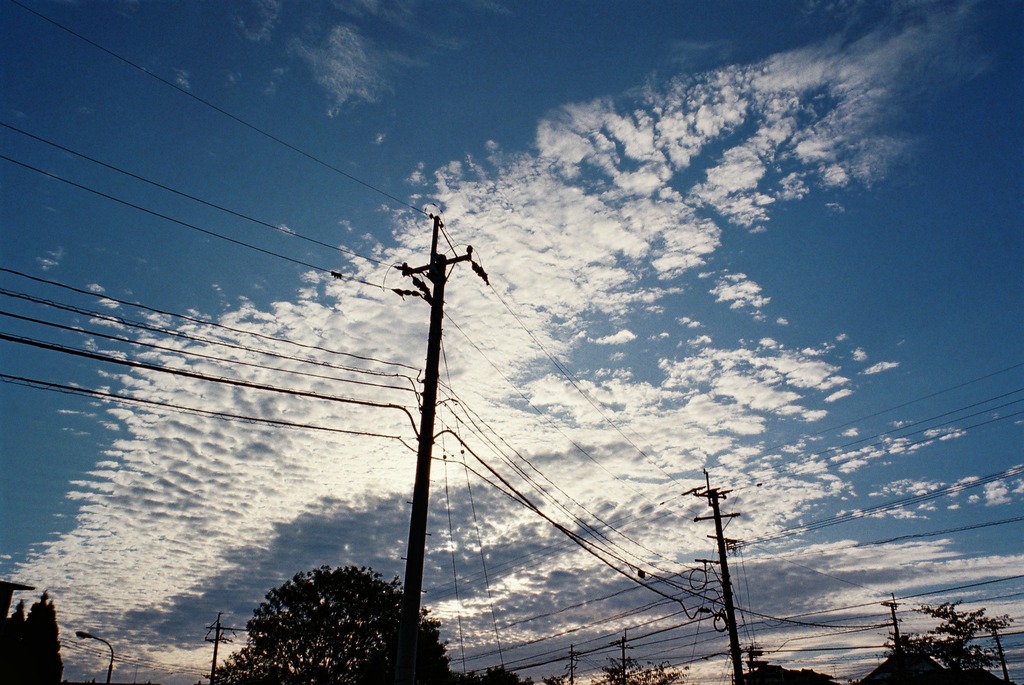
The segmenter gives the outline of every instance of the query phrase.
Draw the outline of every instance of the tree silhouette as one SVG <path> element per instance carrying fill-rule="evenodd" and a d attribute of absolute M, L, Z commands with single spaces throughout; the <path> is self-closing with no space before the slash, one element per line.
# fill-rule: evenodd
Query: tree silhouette
<path fill-rule="evenodd" d="M 675 685 L 685 682 L 685 673 L 672 667 L 666 663 L 643 665 L 635 659 L 628 657 L 624 660 L 609 659 L 608 665 L 602 668 L 602 676 L 594 681 L 594 685 L 667 685 Z"/>
<path fill-rule="evenodd" d="M 507 671 L 501 667 L 488 669 L 482 673 L 456 674 L 456 678 L 455 682 L 461 685 L 531 685 L 535 682 L 530 678 L 523 678 L 514 673 Z"/>
<path fill-rule="evenodd" d="M 60 683 L 63 673 L 63 664 L 60 652 L 59 632 L 54 602 L 49 599 L 48 593 L 44 592 L 39 601 L 33 604 L 26 616 L 23 602 L 19 602 L 11 617 L 4 617 L 4 627 L 0 649 L 0 681 L 6 685 L 48 685 Z"/>
<path fill-rule="evenodd" d="M 459 685 L 532 685 L 533 681 L 531 678 L 524 678 L 502 667 L 488 668 L 482 673 L 461 674 L 456 676 L 455 682 Z"/>
<path fill-rule="evenodd" d="M 352 567 L 334 569 L 324 566 L 295 576 L 280 587 L 270 591 L 247 624 L 248 643 L 218 671 L 218 682 L 235 685 L 259 684 L 264 685 L 392 685 L 402 593 L 398 579 L 387 582 L 371 569 Z M 439 636 L 439 622 L 426 617 L 426 610 L 421 618 L 417 654 L 417 682 L 446 685 L 451 681 L 448 656 Z"/>
<path fill-rule="evenodd" d="M 962 611 L 958 609 L 960 601 L 952 603 L 943 603 L 937 606 L 923 605 L 915 610 L 942 621 L 936 628 L 924 634 L 910 634 L 903 638 L 905 650 L 910 653 L 924 654 L 938 660 L 947 668 L 957 671 L 986 668 L 995 662 L 994 649 L 975 643 L 976 638 L 989 636 L 995 631 L 1003 629 L 1011 623 L 1009 616 L 986 617 L 984 608 L 973 611 Z"/>

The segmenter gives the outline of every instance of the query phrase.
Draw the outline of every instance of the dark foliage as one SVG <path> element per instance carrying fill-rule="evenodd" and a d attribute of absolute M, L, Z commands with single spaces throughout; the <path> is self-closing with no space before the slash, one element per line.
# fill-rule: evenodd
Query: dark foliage
<path fill-rule="evenodd" d="M 522 678 L 513 672 L 507 671 L 503 668 L 489 668 L 483 673 L 475 673 L 458 675 L 455 681 L 459 685 L 532 685 L 533 681 L 529 678 Z"/>
<path fill-rule="evenodd" d="M 63 664 L 60 652 L 59 631 L 54 603 L 44 591 L 39 601 L 33 604 L 26 616 L 23 602 L 19 602 L 12 616 L 5 619 L 3 634 L 0 640 L 0 683 L 7 685 L 47 685 L 60 683 L 63 673 Z"/>
<path fill-rule="evenodd" d="M 280 587 L 270 591 L 247 624 L 248 643 L 218 671 L 218 682 L 233 685 L 392 685 L 402 593 L 398 580 L 387 581 L 368 568 L 349 567 L 334 569 L 324 567 L 296 575 Z M 417 655 L 417 681 L 426 685 L 448 685 L 453 682 L 445 647 L 440 641 L 438 622 L 427 617 L 425 610 L 421 619 Z"/>
<path fill-rule="evenodd" d="M 607 665 L 602 668 L 602 675 L 595 681 L 593 685 L 619 685 L 623 683 L 630 685 L 676 685 L 685 682 L 685 673 L 665 663 L 643 665 L 634 659 L 627 657 L 624 664 L 622 660 L 610 659 Z"/>
<path fill-rule="evenodd" d="M 986 617 L 984 608 L 973 611 L 959 611 L 959 601 L 935 606 L 923 605 L 917 610 L 941 621 L 936 628 L 924 634 L 909 634 L 903 638 L 904 650 L 910 654 L 921 654 L 932 657 L 949 669 L 956 671 L 964 671 L 989 667 L 995 662 L 995 649 L 977 640 L 989 636 L 995 631 L 1005 629 L 1011 621 L 1008 616 Z"/>

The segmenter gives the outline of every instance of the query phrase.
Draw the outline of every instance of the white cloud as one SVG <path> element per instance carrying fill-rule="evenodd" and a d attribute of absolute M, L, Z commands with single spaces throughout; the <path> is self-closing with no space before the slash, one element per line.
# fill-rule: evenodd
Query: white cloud
<path fill-rule="evenodd" d="M 824 399 L 824 401 L 830 403 L 835 402 L 841 399 L 849 396 L 853 394 L 852 390 L 848 388 L 844 388 L 831 394 Z"/>
<path fill-rule="evenodd" d="M 619 345 L 624 344 L 636 339 L 637 336 L 631 331 L 627 329 L 623 329 L 611 335 L 595 339 L 593 342 L 600 345 Z"/>
<path fill-rule="evenodd" d="M 1006 483 L 1002 482 L 985 483 L 984 490 L 985 505 L 990 506 L 996 506 L 1004 504 L 1008 504 L 1013 501 L 1010 495 L 1010 490 Z"/>
<path fill-rule="evenodd" d="M 897 368 L 899 367 L 899 362 L 879 362 L 865 369 L 861 373 L 864 375 L 873 375 Z"/>
<path fill-rule="evenodd" d="M 710 292 L 717 297 L 718 302 L 727 302 L 732 309 L 739 309 L 746 308 L 759 310 L 771 301 L 770 297 L 762 295 L 761 287 L 742 273 L 724 274 L 718 279 L 715 286 Z"/>

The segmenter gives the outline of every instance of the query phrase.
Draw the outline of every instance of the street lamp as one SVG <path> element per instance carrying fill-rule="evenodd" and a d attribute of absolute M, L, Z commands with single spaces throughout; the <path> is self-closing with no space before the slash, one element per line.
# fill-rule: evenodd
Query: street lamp
<path fill-rule="evenodd" d="M 76 631 L 76 636 L 81 639 L 94 639 L 104 643 L 110 650 L 110 660 L 107 675 L 106 683 L 109 685 L 111 681 L 114 659 L 114 652 L 113 648 L 108 641 L 84 631 Z"/>

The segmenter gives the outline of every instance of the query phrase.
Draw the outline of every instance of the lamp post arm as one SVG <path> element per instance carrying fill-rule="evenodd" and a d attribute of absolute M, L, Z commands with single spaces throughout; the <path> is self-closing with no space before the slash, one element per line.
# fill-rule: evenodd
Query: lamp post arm
<path fill-rule="evenodd" d="M 109 641 L 84 631 L 76 631 L 76 636 L 81 639 L 93 639 L 104 643 L 110 651 L 110 657 L 106 681 L 107 685 L 111 683 L 114 660 L 114 650 Z"/>

